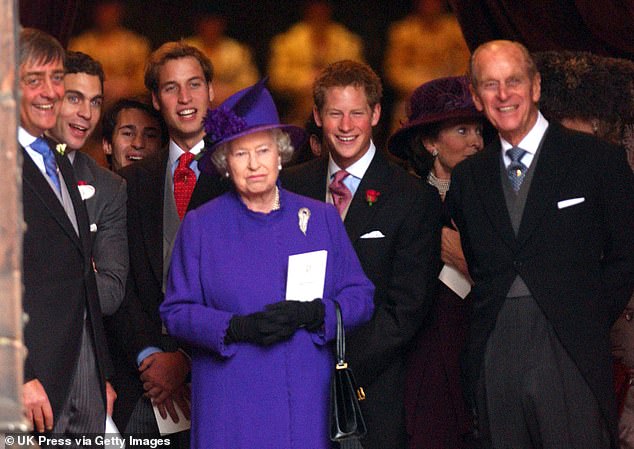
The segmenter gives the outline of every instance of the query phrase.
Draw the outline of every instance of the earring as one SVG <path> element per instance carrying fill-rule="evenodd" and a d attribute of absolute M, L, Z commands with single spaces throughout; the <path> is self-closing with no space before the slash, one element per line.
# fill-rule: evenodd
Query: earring
<path fill-rule="evenodd" d="M 278 170 L 281 171 L 282 169 L 282 165 L 280 162 L 278 165 Z"/>
<path fill-rule="evenodd" d="M 592 120 L 591 123 L 593 134 L 597 134 L 599 127 L 598 121 L 596 120 Z"/>
<path fill-rule="evenodd" d="M 228 171 L 225 172 L 225 177 L 228 178 L 230 177 L 230 175 Z"/>
<path fill-rule="evenodd" d="M 433 157 L 437 157 L 439 153 L 437 149 L 433 149 L 432 154 Z"/>

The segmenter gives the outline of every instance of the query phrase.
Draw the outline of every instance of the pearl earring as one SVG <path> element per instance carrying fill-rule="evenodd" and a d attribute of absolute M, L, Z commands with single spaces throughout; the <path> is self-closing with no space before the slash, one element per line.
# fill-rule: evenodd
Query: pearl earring
<path fill-rule="evenodd" d="M 433 149 L 432 154 L 433 157 L 437 157 L 439 153 L 437 149 Z"/>
<path fill-rule="evenodd" d="M 230 177 L 230 175 L 228 171 L 225 172 L 225 177 L 228 178 Z"/>

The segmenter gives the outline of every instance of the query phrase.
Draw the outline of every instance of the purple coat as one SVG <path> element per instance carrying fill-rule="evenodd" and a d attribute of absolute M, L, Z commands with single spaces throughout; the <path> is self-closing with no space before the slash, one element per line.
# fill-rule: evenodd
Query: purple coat
<path fill-rule="evenodd" d="M 249 211 L 235 193 L 230 192 L 187 214 L 180 228 L 174 247 L 165 301 L 160 308 L 161 315 L 170 334 L 192 346 L 192 448 L 271 449 L 317 449 L 330 447 L 328 436 L 328 407 L 330 378 L 334 367 L 333 347 L 326 343 L 334 339 L 336 327 L 333 298 L 340 302 L 346 329 L 368 322 L 373 312 L 373 285 L 364 274 L 335 207 L 279 189 L 281 209 L 265 214 Z M 230 318 L 235 314 L 242 315 L 264 310 L 265 305 L 285 299 L 288 255 L 326 249 L 328 253 L 324 294 L 325 324 L 321 331 L 315 333 L 299 330 L 287 341 L 268 347 L 245 343 L 225 345 L 224 341 Z M 301 233 L 298 223 L 298 210 L 306 206 L 311 212 L 306 234 Z"/>

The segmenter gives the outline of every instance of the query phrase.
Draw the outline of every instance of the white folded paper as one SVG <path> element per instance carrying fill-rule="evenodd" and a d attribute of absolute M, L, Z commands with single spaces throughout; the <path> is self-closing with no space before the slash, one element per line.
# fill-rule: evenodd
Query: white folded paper
<path fill-rule="evenodd" d="M 180 407 L 174 402 L 174 407 L 177 413 L 179 420 L 178 424 L 174 422 L 168 412 L 166 419 L 161 416 L 157 406 L 153 404 L 153 409 L 158 426 L 161 436 L 183 431 L 190 429 L 191 425 L 191 421 L 186 418 L 185 417 Z"/>
<path fill-rule="evenodd" d="M 471 285 L 467 278 L 457 269 L 449 265 L 445 264 L 442 269 L 438 277 L 443 283 L 463 299 L 468 295 L 471 290 Z"/>
<path fill-rule="evenodd" d="M 119 431 L 111 416 L 107 415 L 106 418 L 105 435 L 103 447 L 107 449 L 125 449 L 125 439 L 121 438 L 120 432 Z"/>
<path fill-rule="evenodd" d="M 311 301 L 317 298 L 323 298 L 327 259 L 327 250 L 317 251 L 293 255 L 289 256 L 287 277 L 286 296 L 286 300 L 307 301 Z"/>

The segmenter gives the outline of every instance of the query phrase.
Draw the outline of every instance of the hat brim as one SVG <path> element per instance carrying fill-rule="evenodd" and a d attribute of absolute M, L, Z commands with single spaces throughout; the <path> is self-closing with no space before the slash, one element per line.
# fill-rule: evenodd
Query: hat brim
<path fill-rule="evenodd" d="M 211 159 L 211 155 L 216 151 L 218 147 L 241 137 L 257 132 L 278 129 L 287 133 L 289 136 L 294 149 L 295 151 L 305 142 L 307 135 L 304 129 L 295 125 L 273 124 L 266 124 L 264 125 L 259 125 L 247 128 L 240 132 L 214 143 L 210 148 L 206 148 L 203 155 L 198 163 L 199 169 L 207 173 L 217 173 L 216 169 Z"/>
<path fill-rule="evenodd" d="M 484 121 L 484 115 L 474 108 L 468 108 L 428 115 L 424 117 L 406 123 L 389 138 L 387 145 L 389 152 L 400 159 L 407 160 L 407 149 L 410 141 L 418 131 L 427 126 L 449 120 L 480 120 Z"/>

